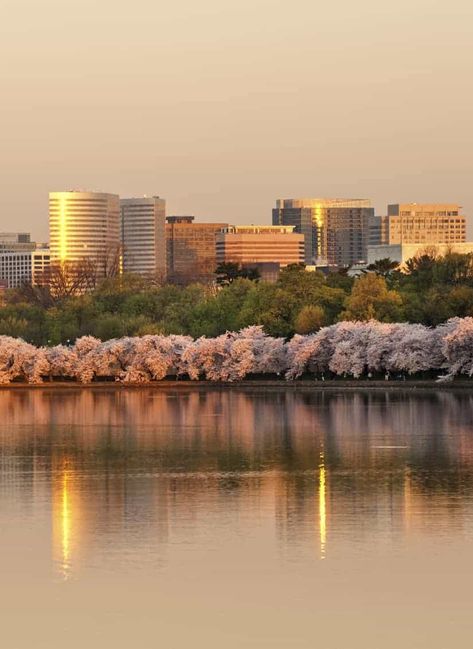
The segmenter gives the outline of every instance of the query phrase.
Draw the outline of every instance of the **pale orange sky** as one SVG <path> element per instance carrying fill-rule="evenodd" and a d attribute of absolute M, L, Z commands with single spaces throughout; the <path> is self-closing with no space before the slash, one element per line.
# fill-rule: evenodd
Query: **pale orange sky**
<path fill-rule="evenodd" d="M 313 0 L 175 0 L 166 3 L 159 0 L 0 0 L 0 61 L 1 209 L 0 230 L 30 229 L 37 239 L 47 239 L 47 191 L 85 187 L 129 196 L 155 193 L 167 198 L 168 213 L 191 213 L 202 219 L 238 222 L 269 222 L 275 198 L 299 196 L 350 196 L 371 198 L 381 214 L 389 201 L 459 201 L 473 223 L 473 189 L 471 179 L 472 140 L 473 4 L 468 0 L 395 0 L 340 0 L 336 2 Z"/>

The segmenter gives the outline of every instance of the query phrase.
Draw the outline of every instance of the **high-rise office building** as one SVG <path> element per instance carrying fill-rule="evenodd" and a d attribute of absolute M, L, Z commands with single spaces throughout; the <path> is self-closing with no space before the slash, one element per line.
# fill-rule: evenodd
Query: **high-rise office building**
<path fill-rule="evenodd" d="M 166 246 L 165 223 L 165 200 L 155 196 L 151 197 L 121 199 L 121 236 L 123 260 L 123 271 L 145 275 L 166 275 Z"/>
<path fill-rule="evenodd" d="M 49 217 L 51 264 L 63 263 L 78 264 L 85 261 L 93 265 L 97 279 L 116 274 L 119 268 L 120 240 L 120 207 L 119 198 L 116 194 L 77 191 L 68 191 L 64 192 L 52 192 L 49 196 Z"/>
<path fill-rule="evenodd" d="M 294 226 L 229 226 L 217 234 L 216 243 L 217 263 L 228 262 L 246 265 L 250 264 L 277 263 L 281 266 L 291 264 L 304 263 L 304 235 L 294 232 Z"/>
<path fill-rule="evenodd" d="M 374 210 L 371 206 L 370 201 L 365 199 L 279 199 L 273 212 L 273 225 L 294 225 L 296 231 L 304 235 L 305 245 L 304 259 L 306 264 L 334 265 L 346 267 L 366 259 L 369 231 L 369 221 L 374 215 Z"/>
<path fill-rule="evenodd" d="M 460 214 L 461 207 L 457 204 L 451 203 L 440 204 L 406 203 L 402 204 L 388 204 L 388 239 L 387 244 L 423 244 L 428 245 L 462 243 L 466 241 L 466 218 Z"/>
<path fill-rule="evenodd" d="M 199 282 L 206 282 L 213 279 L 217 263 L 216 258 L 216 235 L 222 228 L 227 227 L 228 223 L 194 223 L 194 216 L 168 216 L 166 226 L 167 260 L 168 276 L 171 280 L 184 283 L 192 281 Z"/>

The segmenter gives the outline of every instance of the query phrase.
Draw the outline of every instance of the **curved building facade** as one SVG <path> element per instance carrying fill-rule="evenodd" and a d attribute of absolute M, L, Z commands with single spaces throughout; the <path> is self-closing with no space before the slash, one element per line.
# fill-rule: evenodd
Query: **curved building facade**
<path fill-rule="evenodd" d="M 91 262 L 95 265 L 97 277 L 103 277 L 115 274 L 119 270 L 120 234 L 120 203 L 118 195 L 106 193 L 71 191 L 65 192 L 53 192 L 49 194 L 49 219 L 51 263 L 62 263 L 69 262 L 76 263 L 86 260 Z"/>

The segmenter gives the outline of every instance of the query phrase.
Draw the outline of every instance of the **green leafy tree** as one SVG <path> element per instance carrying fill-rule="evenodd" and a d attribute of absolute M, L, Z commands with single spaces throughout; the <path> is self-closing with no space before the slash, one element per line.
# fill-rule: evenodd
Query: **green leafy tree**
<path fill-rule="evenodd" d="M 402 301 L 401 296 L 397 292 L 388 289 L 385 279 L 373 273 L 369 273 L 359 278 L 355 283 L 350 296 L 346 298 L 345 304 L 345 308 L 340 317 L 341 320 L 345 320 L 366 321 L 372 319 L 388 322 L 394 322 L 402 319 L 402 313 L 401 309 Z"/>
<path fill-rule="evenodd" d="M 319 306 L 305 305 L 299 312 L 296 317 L 294 327 L 296 333 L 304 335 L 314 333 L 324 325 L 326 321 L 326 317 L 324 309 Z"/>
<path fill-rule="evenodd" d="M 382 258 L 367 266 L 367 270 L 372 272 L 386 279 L 386 278 L 390 276 L 394 270 L 396 270 L 399 265 L 399 263 L 388 258 Z"/>
<path fill-rule="evenodd" d="M 223 262 L 218 265 L 215 271 L 217 278 L 217 283 L 222 286 L 230 284 L 237 279 L 248 279 L 254 281 L 259 280 L 260 274 L 257 268 L 246 267 L 240 264 L 231 262 Z"/>

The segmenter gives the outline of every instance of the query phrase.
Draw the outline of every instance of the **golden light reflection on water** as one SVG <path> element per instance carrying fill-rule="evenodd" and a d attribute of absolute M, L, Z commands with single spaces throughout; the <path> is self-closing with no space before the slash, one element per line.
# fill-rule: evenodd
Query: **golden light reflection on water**
<path fill-rule="evenodd" d="M 53 543 L 54 555 L 58 569 L 62 577 L 66 580 L 70 578 L 72 565 L 72 542 L 74 515 L 72 484 L 73 477 L 72 472 L 69 468 L 65 467 L 59 473 L 57 477 L 57 484 L 53 490 L 54 494 L 53 510 Z"/>
<path fill-rule="evenodd" d="M 326 553 L 326 535 L 327 529 L 326 496 L 326 471 L 324 463 L 324 455 L 322 451 L 320 455 L 319 476 L 319 522 L 320 544 L 320 558 L 321 560 L 325 559 Z"/>

